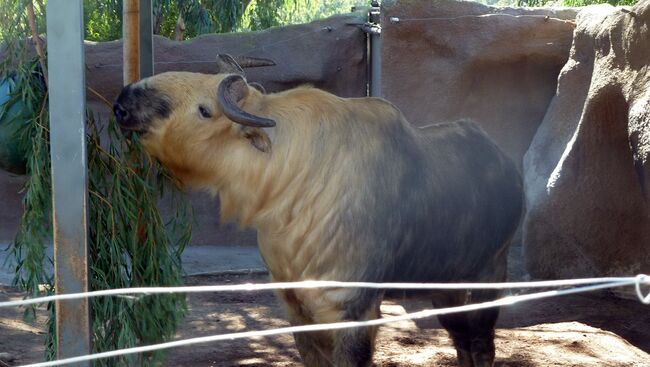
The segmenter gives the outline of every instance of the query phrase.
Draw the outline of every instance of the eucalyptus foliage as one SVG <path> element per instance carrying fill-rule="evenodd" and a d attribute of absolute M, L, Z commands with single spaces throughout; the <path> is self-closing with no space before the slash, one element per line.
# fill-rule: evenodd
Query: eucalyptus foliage
<path fill-rule="evenodd" d="M 44 263 L 51 260 L 47 258 L 45 249 L 50 235 L 49 221 L 51 206 L 48 126 L 47 95 L 39 62 L 28 48 L 25 40 L 30 34 L 27 24 L 26 13 L 26 1 L 8 1 L 0 4 L 0 17 L 4 30 L 1 41 L 3 58 L 0 63 L 0 80 L 9 80 L 13 86 L 11 98 L 0 108 L 0 114 L 5 115 L 15 104 L 22 104 L 25 110 L 20 117 L 26 117 L 25 121 L 8 121 L 7 123 L 20 124 L 17 129 L 16 144 L 24 144 L 27 148 L 27 165 L 28 179 L 23 189 L 24 194 L 23 203 L 25 208 L 22 218 L 22 223 L 10 252 L 17 258 L 17 276 L 13 282 L 34 296 L 40 295 L 39 285 L 43 284 L 52 285 L 52 274 L 47 273 Z M 45 8 L 39 8 L 41 16 Z"/>
<path fill-rule="evenodd" d="M 91 284 L 92 289 L 142 287 L 155 285 L 166 286 L 182 284 L 181 254 L 191 235 L 191 221 L 188 207 L 169 183 L 169 178 L 161 168 L 147 158 L 135 135 L 129 141 L 124 138 L 113 120 L 109 121 L 106 134 L 100 132 L 96 120 L 89 116 L 88 121 L 89 138 L 88 147 L 90 224 L 89 229 Z M 185 300 L 183 295 L 163 295 L 132 298 L 92 298 L 94 352 L 132 347 L 142 344 L 158 343 L 173 336 L 185 310 Z M 164 223 L 156 205 L 159 197 L 165 193 L 172 195 L 173 214 L 171 222 Z M 134 357 L 123 357 L 118 363 L 105 361 L 95 364 L 134 366 Z M 160 355 L 151 355 L 137 364 L 146 365 L 157 360 Z M 107 142 L 100 140 L 105 134 Z"/>
<path fill-rule="evenodd" d="M 164 170 L 144 154 L 136 136 L 126 140 L 113 121 L 99 122 L 90 113 L 87 119 L 88 189 L 90 286 L 92 290 L 126 287 L 179 285 L 182 281 L 181 254 L 191 235 L 191 216 L 185 200 L 174 188 Z M 10 78 L 14 88 L 10 99 L 0 110 L 0 115 L 19 102 L 28 113 L 24 121 L 10 121 L 20 125 L 14 140 L 27 143 L 27 181 L 23 189 L 24 212 L 15 242 L 10 248 L 16 264 L 14 284 L 33 297 L 54 292 L 53 276 L 45 265 L 52 262 L 45 251 L 52 238 L 50 157 L 49 148 L 48 92 L 41 66 L 28 39 L 31 33 L 27 25 L 26 0 L 8 0 L 0 3 L 0 20 L 4 26 L 1 38 L 3 57 L 0 63 L 0 78 Z M 173 336 L 186 308 L 184 295 L 92 298 L 92 331 L 94 352 L 99 352 L 161 342 Z M 96 366 L 113 366 L 154 365 L 160 361 L 160 353 L 142 356 L 95 361 Z M 51 303 L 48 307 L 49 318 L 46 342 L 46 359 L 55 357 L 55 317 Z M 158 201 L 165 194 L 172 207 L 172 219 L 165 223 L 158 209 Z M 35 5 L 37 32 L 44 33 L 44 7 Z M 26 309 L 25 316 L 32 320 L 35 309 Z"/>

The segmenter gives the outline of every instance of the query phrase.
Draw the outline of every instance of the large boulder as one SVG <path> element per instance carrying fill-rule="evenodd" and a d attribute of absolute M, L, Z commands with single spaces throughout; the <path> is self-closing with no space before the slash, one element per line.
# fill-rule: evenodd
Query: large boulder
<path fill-rule="evenodd" d="M 627 275 L 650 271 L 650 220 L 648 203 L 650 192 L 650 164 L 648 158 L 650 148 L 650 0 L 643 0 L 631 9 L 601 5 L 586 7 L 579 13 L 570 58 L 561 72 L 555 97 L 525 156 L 524 165 L 526 199 L 528 208 L 523 227 L 524 245 L 524 260 L 531 275 L 540 278 L 564 278 Z"/>
<path fill-rule="evenodd" d="M 556 89 L 557 75 L 568 58 L 573 33 L 576 10 L 572 9 L 490 7 L 472 2 L 447 0 L 435 1 L 391 1 L 382 1 L 382 95 L 401 109 L 409 121 L 417 125 L 467 118 L 476 120 L 517 163 L 519 167 L 532 138 L 542 120 Z"/>

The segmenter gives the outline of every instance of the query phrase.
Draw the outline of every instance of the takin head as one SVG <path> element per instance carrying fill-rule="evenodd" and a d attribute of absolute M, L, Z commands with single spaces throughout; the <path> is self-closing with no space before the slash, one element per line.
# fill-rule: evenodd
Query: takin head
<path fill-rule="evenodd" d="M 235 157 L 250 159 L 250 155 L 269 153 L 271 147 L 270 139 L 264 129 L 275 126 L 275 120 L 255 115 L 256 111 L 263 115 L 264 92 L 261 86 L 246 82 L 240 65 L 228 55 L 220 55 L 218 59 L 219 75 L 182 72 L 170 72 L 159 74 L 129 85 L 122 90 L 113 107 L 118 124 L 122 129 L 139 132 L 143 145 L 148 153 L 170 169 L 180 183 L 198 186 L 212 185 L 219 179 L 213 176 L 217 164 L 222 166 Z"/>

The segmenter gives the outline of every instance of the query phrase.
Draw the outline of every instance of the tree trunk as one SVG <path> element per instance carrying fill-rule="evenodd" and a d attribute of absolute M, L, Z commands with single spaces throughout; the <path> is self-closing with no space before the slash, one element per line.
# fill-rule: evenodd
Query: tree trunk
<path fill-rule="evenodd" d="M 184 38 L 184 33 L 186 29 L 186 26 L 181 13 L 179 15 L 173 32 L 172 39 L 178 41 L 182 41 Z"/>
<path fill-rule="evenodd" d="M 124 0 L 123 5 L 123 84 L 127 85 L 140 79 L 139 63 L 140 57 L 139 5 L 139 0 Z"/>

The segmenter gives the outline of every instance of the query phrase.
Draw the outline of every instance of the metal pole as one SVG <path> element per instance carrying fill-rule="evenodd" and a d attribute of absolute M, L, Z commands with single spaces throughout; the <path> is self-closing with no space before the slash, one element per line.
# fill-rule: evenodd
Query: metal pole
<path fill-rule="evenodd" d="M 153 33 L 152 10 L 152 0 L 140 0 L 139 15 L 140 51 L 140 58 L 139 62 L 140 78 L 145 78 L 154 75 L 153 50 Z"/>
<path fill-rule="evenodd" d="M 140 58 L 140 19 L 139 15 L 140 11 L 140 4 L 139 0 L 123 0 L 123 81 L 124 85 L 132 83 L 140 79 L 140 66 L 139 62 Z"/>
<path fill-rule="evenodd" d="M 369 12 L 369 23 L 373 26 L 370 28 L 374 31 L 369 32 L 370 66 L 370 96 L 381 97 L 382 93 L 381 88 L 381 39 L 380 16 L 380 9 L 378 1 L 373 1 L 371 5 L 372 6 Z"/>
<path fill-rule="evenodd" d="M 85 64 L 83 34 L 83 0 L 48 0 L 46 7 L 47 17 L 50 123 L 50 143 L 52 168 L 53 223 L 54 237 L 55 290 L 57 294 L 88 292 L 87 203 L 87 172 L 85 128 Z M 91 350 L 89 303 L 87 299 L 56 302 L 56 314 L 57 354 L 59 359 L 88 354 Z M 91 366 L 88 361 L 73 366 Z"/>

